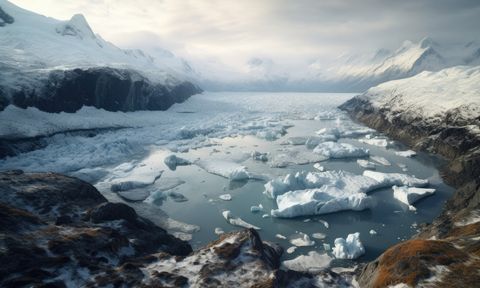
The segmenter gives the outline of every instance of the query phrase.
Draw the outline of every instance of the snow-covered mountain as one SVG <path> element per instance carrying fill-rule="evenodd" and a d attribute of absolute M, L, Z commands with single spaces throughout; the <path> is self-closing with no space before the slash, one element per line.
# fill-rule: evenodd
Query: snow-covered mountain
<path fill-rule="evenodd" d="M 278 90 L 354 92 L 362 92 L 383 82 L 410 77 L 424 71 L 438 71 L 442 69 L 459 65 L 475 66 L 480 64 L 480 44 L 473 42 L 458 45 L 439 43 L 427 37 L 418 42 L 406 41 L 396 50 L 380 49 L 372 53 L 354 55 L 348 54 L 329 61 L 322 59 L 316 60 L 294 69 L 282 69 L 273 60 L 267 61 L 261 58 L 253 58 L 247 62 L 246 66 L 250 68 L 238 77 L 236 81 L 222 81 L 221 85 L 230 87 L 234 90 L 240 89 L 245 90 Z M 216 89 L 215 83 L 209 83 L 208 88 Z M 217 79 L 221 79 L 220 75 Z"/>
<path fill-rule="evenodd" d="M 90 69 L 94 68 L 97 75 L 100 67 L 123 70 L 123 78 L 145 81 L 150 85 L 162 85 L 168 91 L 187 81 L 193 82 L 194 72 L 186 61 L 176 57 L 170 51 L 158 49 L 153 57 L 140 50 L 123 50 L 106 41 L 99 35 L 94 33 L 83 15 L 77 14 L 67 21 L 62 21 L 36 14 L 21 8 L 5 0 L 0 0 L 0 72 L 0 98 L 7 102 L 20 93 L 24 97 L 28 97 L 29 93 L 43 89 L 54 71 L 69 71 L 75 69 Z M 124 70 L 134 71 L 136 73 L 129 73 Z"/>

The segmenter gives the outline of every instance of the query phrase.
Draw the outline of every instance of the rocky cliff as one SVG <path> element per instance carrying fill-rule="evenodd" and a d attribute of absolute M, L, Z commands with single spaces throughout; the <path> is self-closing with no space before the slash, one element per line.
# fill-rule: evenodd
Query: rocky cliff
<path fill-rule="evenodd" d="M 415 81 L 407 79 L 403 82 L 392 83 L 383 87 L 375 88 L 344 103 L 340 108 L 348 112 L 351 117 L 408 145 L 414 149 L 427 151 L 445 157 L 449 162 L 441 171 L 446 182 L 457 188 L 452 198 L 447 202 L 441 215 L 432 223 L 424 226 L 421 232 L 411 240 L 399 244 L 387 250 L 376 260 L 366 265 L 359 275 L 359 282 L 362 287 L 382 287 L 403 283 L 412 286 L 420 285 L 440 287 L 453 287 L 460 284 L 464 287 L 475 287 L 480 281 L 479 267 L 480 243 L 480 148 L 479 117 L 474 112 L 479 110 L 479 106 L 472 102 L 468 107 L 445 105 L 441 93 L 431 99 L 430 107 L 422 107 L 422 97 L 430 96 L 420 86 L 413 87 L 420 95 L 416 98 L 403 89 L 406 85 L 413 85 Z M 476 101 L 480 96 L 479 90 L 474 90 L 468 101 Z M 440 86 L 452 83 L 436 84 L 426 81 L 425 86 L 437 85 L 439 91 L 443 91 Z M 461 92 L 444 98 L 463 97 Z M 434 113 L 430 113 L 435 105 L 446 109 L 435 109 Z M 463 105 L 467 102 L 457 101 Z M 456 85 L 455 87 L 467 88 Z"/>
<path fill-rule="evenodd" d="M 0 110 L 10 103 L 23 108 L 34 107 L 47 112 L 75 112 L 83 106 L 91 106 L 111 111 L 160 110 L 165 110 L 175 103 L 183 102 L 190 96 L 201 92 L 200 88 L 189 82 L 181 82 L 170 87 L 154 83 L 134 70 L 103 67 L 66 70 L 55 70 L 50 72 L 41 80 L 31 87 L 14 88 L 0 87 Z"/>

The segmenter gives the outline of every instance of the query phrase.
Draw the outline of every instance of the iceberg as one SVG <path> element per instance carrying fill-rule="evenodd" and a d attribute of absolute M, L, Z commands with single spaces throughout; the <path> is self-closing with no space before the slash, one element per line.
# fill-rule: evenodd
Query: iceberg
<path fill-rule="evenodd" d="M 364 247 L 360 240 L 360 233 L 356 232 L 348 235 L 346 239 L 342 238 L 336 238 L 334 242 L 334 247 L 332 248 L 333 254 L 337 259 L 355 259 L 359 257 L 365 253 Z"/>
<path fill-rule="evenodd" d="M 250 207 L 250 211 L 253 213 L 257 213 L 263 211 L 263 206 L 264 205 L 260 204 L 257 206 L 252 206 Z"/>
<path fill-rule="evenodd" d="M 394 198 L 395 198 L 409 206 L 419 200 L 427 196 L 434 194 L 436 190 L 432 188 L 431 189 L 425 188 L 421 188 L 402 186 L 400 187 L 396 186 L 392 186 Z"/>
<path fill-rule="evenodd" d="M 335 158 L 333 159 L 342 158 L 352 158 L 365 157 L 369 155 L 369 150 L 367 149 L 356 147 L 350 144 L 346 143 L 329 142 L 325 142 L 316 146 L 313 151 L 314 153 L 319 154 L 327 158 Z"/>
<path fill-rule="evenodd" d="M 315 163 L 313 166 L 315 169 L 321 172 L 324 172 L 325 171 L 325 167 L 319 164 L 320 163 Z"/>
<path fill-rule="evenodd" d="M 313 273 L 323 270 L 329 266 L 332 260 L 332 258 L 326 254 L 320 254 L 315 251 L 311 251 L 306 255 L 301 255 L 293 259 L 283 261 L 282 264 L 285 268 L 296 271 L 301 272 L 309 272 Z"/>
<path fill-rule="evenodd" d="M 233 217 L 230 210 L 226 210 L 222 212 L 223 217 L 232 225 L 242 227 L 249 229 L 251 228 L 256 230 L 260 230 L 262 229 L 258 227 L 253 225 L 246 222 L 240 218 Z"/>

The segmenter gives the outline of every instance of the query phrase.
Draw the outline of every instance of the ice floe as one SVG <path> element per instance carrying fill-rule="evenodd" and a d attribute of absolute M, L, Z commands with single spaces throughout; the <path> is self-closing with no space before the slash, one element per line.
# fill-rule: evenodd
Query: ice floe
<path fill-rule="evenodd" d="M 316 146 L 313 150 L 314 153 L 324 156 L 324 157 L 337 159 L 338 158 L 352 158 L 365 157 L 369 155 L 369 150 L 367 149 L 356 147 L 350 144 L 346 143 L 328 142 L 324 142 Z"/>
<path fill-rule="evenodd" d="M 218 235 L 225 233 L 223 229 L 218 227 L 217 226 L 214 230 L 214 232 L 217 236 Z"/>
<path fill-rule="evenodd" d="M 164 159 L 164 163 L 166 164 L 168 168 L 175 171 L 177 166 L 186 165 L 190 165 L 191 163 L 190 161 L 179 157 L 174 154 L 171 154 Z"/>
<path fill-rule="evenodd" d="M 314 233 L 313 232 L 312 237 L 316 239 L 322 240 L 326 238 L 326 234 L 322 233 Z"/>
<path fill-rule="evenodd" d="M 356 161 L 358 165 L 364 168 L 369 169 L 374 169 L 376 168 L 376 164 L 373 162 L 363 159 L 357 159 L 357 161 Z"/>
<path fill-rule="evenodd" d="M 383 147 L 387 147 L 389 144 L 389 143 L 388 139 L 384 138 L 377 137 L 369 138 L 365 137 L 367 138 L 359 139 L 358 141 L 363 143 L 375 146 Z"/>
<path fill-rule="evenodd" d="M 315 245 L 315 241 L 311 240 L 309 236 L 307 234 L 300 232 L 299 233 L 289 236 L 289 242 L 293 245 L 297 246 L 298 247 L 312 246 Z"/>
<path fill-rule="evenodd" d="M 288 248 L 287 248 L 286 252 L 289 254 L 291 254 L 295 252 L 297 248 L 296 246 L 292 246 Z"/>
<path fill-rule="evenodd" d="M 375 235 L 378 233 L 374 230 L 372 228 L 369 232 L 370 235 Z"/>
<path fill-rule="evenodd" d="M 426 187 L 430 182 L 426 179 L 420 179 L 406 174 L 396 173 L 385 173 L 374 171 L 367 170 L 363 172 L 363 175 L 369 177 L 378 181 L 378 187 L 380 188 L 397 185 L 398 186 Z"/>
<path fill-rule="evenodd" d="M 370 159 L 374 160 L 376 162 L 385 166 L 391 166 L 391 164 L 386 158 L 379 156 L 370 156 Z"/>
<path fill-rule="evenodd" d="M 220 176 L 224 177 L 231 180 L 261 179 L 265 179 L 265 176 L 259 175 L 254 174 L 249 172 L 246 167 L 234 162 L 223 160 L 219 160 L 210 159 L 206 160 L 199 160 L 195 162 L 195 164 L 210 173 Z"/>
<path fill-rule="evenodd" d="M 182 194 L 178 192 L 172 191 L 156 191 L 152 193 L 143 201 L 146 203 L 156 204 L 160 204 L 160 206 L 163 202 L 163 201 L 167 199 L 167 197 L 171 198 L 173 201 L 178 202 L 184 202 L 188 201 L 188 198 L 187 198 Z"/>
<path fill-rule="evenodd" d="M 301 255 L 293 259 L 283 261 L 282 264 L 285 267 L 292 270 L 300 272 L 312 272 L 310 273 L 317 272 L 323 270 L 329 266 L 332 260 L 332 258 L 326 254 L 320 254 L 315 251 L 311 251 L 306 255 Z"/>
<path fill-rule="evenodd" d="M 294 164 L 299 165 L 320 162 L 328 159 L 322 155 L 314 154 L 307 150 L 303 147 L 296 147 L 294 148 L 287 148 L 280 151 L 272 155 L 272 160 L 271 158 L 270 166 L 276 168 L 281 168 L 286 167 Z"/>
<path fill-rule="evenodd" d="M 435 193 L 435 189 L 431 188 L 422 188 L 402 186 L 398 187 L 399 186 L 393 186 L 392 188 L 394 197 L 405 204 L 410 206 L 410 205 L 423 198 L 427 196 L 431 195 Z"/>
<path fill-rule="evenodd" d="M 250 211 L 253 213 L 257 213 L 263 211 L 263 209 L 264 209 L 262 204 L 257 205 L 259 206 L 252 206 L 250 207 Z"/>
<path fill-rule="evenodd" d="M 407 150 L 405 151 L 399 151 L 395 152 L 396 155 L 404 157 L 408 157 L 409 158 L 417 155 L 417 153 L 415 151 L 411 150 Z"/>
<path fill-rule="evenodd" d="M 355 259 L 359 257 L 365 253 L 365 249 L 363 245 L 360 240 L 360 233 L 356 232 L 348 235 L 346 239 L 342 238 L 336 238 L 334 242 L 334 246 L 332 250 L 333 255 L 338 259 Z"/>
<path fill-rule="evenodd" d="M 232 196 L 229 194 L 223 194 L 219 196 L 220 199 L 226 201 L 230 201 L 232 200 Z"/>
<path fill-rule="evenodd" d="M 251 224 L 246 222 L 240 218 L 238 217 L 233 217 L 231 213 L 231 211 L 227 210 L 222 212 L 223 217 L 232 225 L 242 227 L 249 229 L 251 228 L 256 230 L 260 230 L 260 228 Z"/>
<path fill-rule="evenodd" d="M 319 164 L 320 163 L 315 163 L 313 166 L 315 169 L 321 172 L 324 172 L 325 171 L 325 167 Z"/>
<path fill-rule="evenodd" d="M 275 237 L 279 239 L 286 240 L 287 238 L 287 237 L 281 234 L 276 234 Z"/>
<path fill-rule="evenodd" d="M 319 219 L 318 221 L 324 225 L 324 227 L 328 229 L 329 227 L 329 223 L 327 221 Z"/>

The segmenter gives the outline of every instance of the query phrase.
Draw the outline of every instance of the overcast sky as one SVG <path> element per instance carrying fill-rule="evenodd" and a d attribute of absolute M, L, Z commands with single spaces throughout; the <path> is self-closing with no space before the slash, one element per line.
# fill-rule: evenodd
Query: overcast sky
<path fill-rule="evenodd" d="M 472 0 L 386 1 L 374 0 L 293 0 L 138 0 L 134 1 L 122 0 L 10 0 L 15 4 L 38 13 L 60 19 L 69 19 L 73 14 L 80 13 L 84 14 L 95 32 L 100 34 L 105 39 L 123 48 L 142 48 L 163 47 L 189 60 L 215 61 L 234 67 L 240 67 L 253 57 L 267 58 L 277 63 L 308 63 L 317 59 L 321 61 L 331 59 L 343 53 L 361 52 L 375 50 L 381 47 L 396 48 L 406 39 L 417 41 L 428 35 L 439 42 L 465 42 L 479 38 L 480 24 L 480 1 Z"/>

